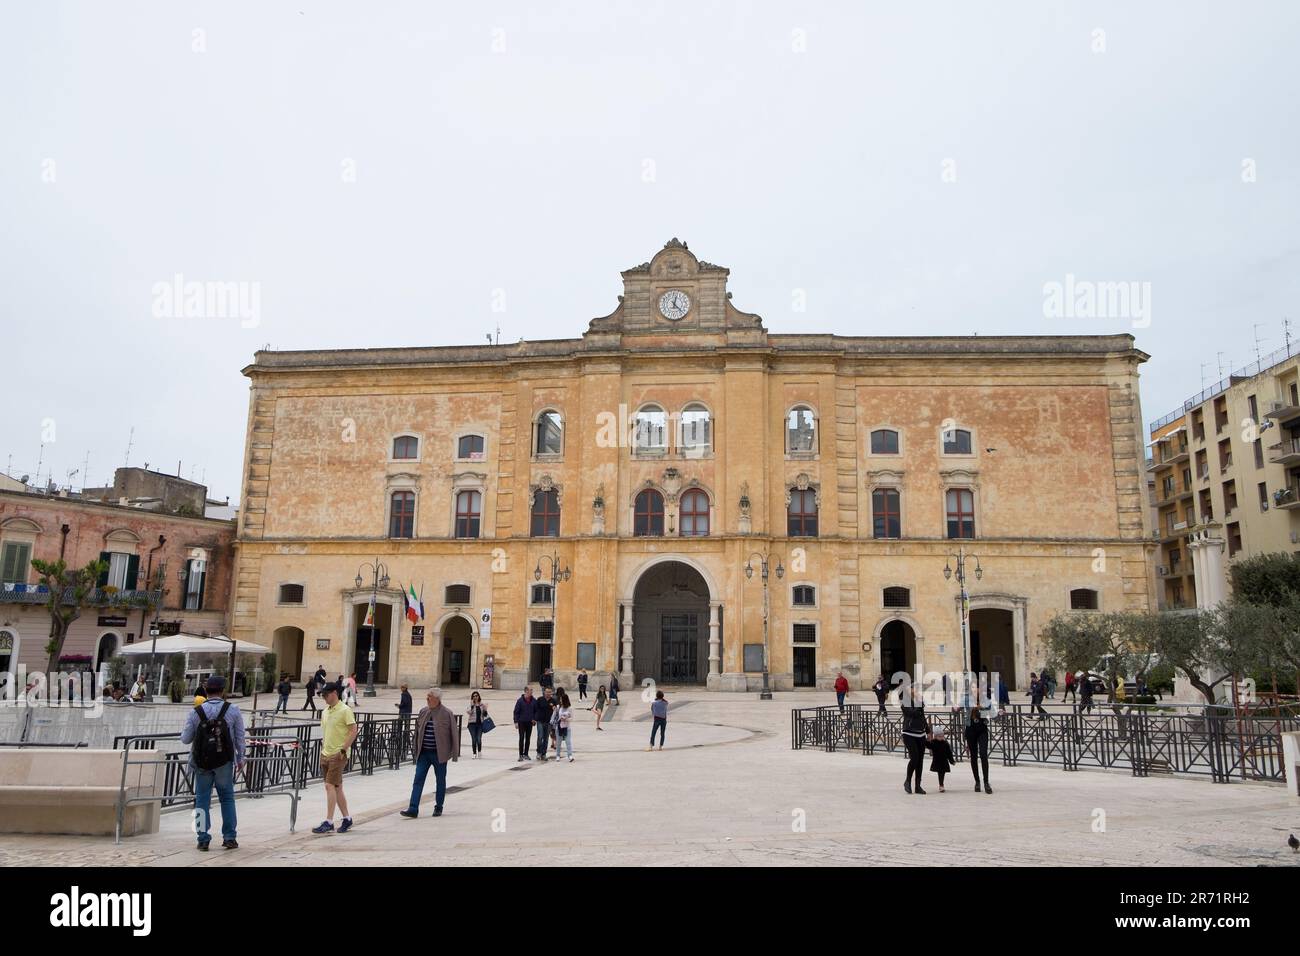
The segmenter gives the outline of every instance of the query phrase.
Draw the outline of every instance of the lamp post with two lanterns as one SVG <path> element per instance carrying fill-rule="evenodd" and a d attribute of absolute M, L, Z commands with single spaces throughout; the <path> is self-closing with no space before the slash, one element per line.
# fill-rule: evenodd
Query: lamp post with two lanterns
<path fill-rule="evenodd" d="M 748 558 L 744 569 L 747 580 L 752 579 L 754 570 L 752 563 L 753 557 L 759 557 L 763 590 L 763 684 L 759 700 L 772 700 L 773 696 L 769 684 L 769 574 L 769 562 L 772 555 L 755 552 Z M 778 580 L 783 578 L 785 570 L 778 556 L 775 571 Z"/>
<path fill-rule="evenodd" d="M 363 585 L 364 581 L 361 571 L 368 568 L 372 574 L 372 597 L 369 607 L 373 610 L 377 601 L 377 593 L 380 588 L 387 589 L 390 582 L 387 567 L 377 559 L 372 563 L 362 563 L 359 567 L 355 582 L 358 591 Z M 370 698 L 377 696 L 374 684 L 376 649 L 375 645 L 377 628 L 372 617 L 368 626 L 370 634 L 370 645 L 368 657 L 368 665 L 367 686 L 363 696 Z M 368 618 L 372 611 L 368 611 Z"/>
<path fill-rule="evenodd" d="M 960 589 L 960 614 L 963 663 L 962 673 L 963 695 L 963 723 L 968 716 L 969 694 L 969 675 L 968 652 L 969 624 L 968 617 L 969 594 L 967 588 L 967 576 L 966 561 L 971 558 L 975 563 L 974 574 L 977 581 L 982 578 L 982 569 L 977 555 L 967 555 L 960 546 L 957 552 L 949 554 L 943 573 L 946 580 L 951 580 L 955 573 Z M 955 572 L 950 562 L 956 561 Z"/>
<path fill-rule="evenodd" d="M 568 581 L 571 576 L 571 569 L 566 565 L 562 570 L 559 566 L 557 553 L 542 555 L 537 562 L 534 572 L 534 581 L 541 582 L 543 573 L 541 566 L 541 560 L 548 560 L 550 571 L 549 585 L 550 589 L 550 603 L 552 610 L 552 622 L 551 637 L 552 659 L 550 667 L 554 668 L 554 650 L 556 646 L 556 617 L 557 587 L 559 583 Z"/>

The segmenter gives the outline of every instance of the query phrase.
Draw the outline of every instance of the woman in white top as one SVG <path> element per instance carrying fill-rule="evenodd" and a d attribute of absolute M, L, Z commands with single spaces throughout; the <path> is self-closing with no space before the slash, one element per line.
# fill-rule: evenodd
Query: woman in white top
<path fill-rule="evenodd" d="M 574 761 L 572 742 L 572 710 L 567 693 L 562 693 L 558 713 L 556 757 L 560 757 L 560 750 L 562 746 L 567 748 L 569 763 Z"/>

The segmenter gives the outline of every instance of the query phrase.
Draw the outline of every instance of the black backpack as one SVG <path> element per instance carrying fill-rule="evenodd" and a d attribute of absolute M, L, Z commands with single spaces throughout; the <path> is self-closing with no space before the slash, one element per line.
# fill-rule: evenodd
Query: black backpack
<path fill-rule="evenodd" d="M 225 720 L 225 715 L 230 705 L 228 701 L 222 703 L 221 709 L 212 720 L 208 719 L 201 705 L 195 707 L 199 720 L 199 727 L 194 741 L 192 754 L 195 765 L 204 771 L 213 771 L 231 762 L 234 758 L 234 752 L 229 726 Z"/>

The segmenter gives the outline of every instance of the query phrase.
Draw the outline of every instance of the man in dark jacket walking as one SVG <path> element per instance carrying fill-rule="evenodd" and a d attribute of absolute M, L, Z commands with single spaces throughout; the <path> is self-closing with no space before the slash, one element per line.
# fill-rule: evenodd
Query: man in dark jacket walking
<path fill-rule="evenodd" d="M 513 713 L 513 721 L 518 732 L 519 753 L 517 762 L 524 761 L 531 761 L 529 754 L 531 740 L 535 702 L 530 685 L 526 685 L 520 697 L 516 702 Z"/>
<path fill-rule="evenodd" d="M 886 701 L 889 691 L 889 685 L 885 675 L 882 674 L 874 684 L 873 689 L 878 700 L 880 714 L 886 714 Z"/>
<path fill-rule="evenodd" d="M 291 682 L 287 674 L 282 674 L 280 681 L 277 687 L 278 696 L 278 700 L 275 713 L 283 712 L 287 714 L 288 710 L 288 703 L 291 692 Z"/>
<path fill-rule="evenodd" d="M 1091 675 L 1085 672 L 1079 679 L 1079 705 L 1081 714 L 1090 714 L 1093 706 L 1093 702 L 1094 690 L 1092 682 Z"/>
<path fill-rule="evenodd" d="M 1036 713 L 1043 717 L 1047 716 L 1045 709 L 1042 706 L 1042 701 L 1046 691 L 1046 681 L 1031 672 L 1031 683 L 1030 687 L 1031 701 L 1031 713 Z"/>
<path fill-rule="evenodd" d="M 416 768 L 409 807 L 399 812 L 402 817 L 413 818 L 418 817 L 418 810 L 429 768 L 434 770 L 436 782 L 435 804 L 432 816 L 442 816 L 446 788 L 447 761 L 457 761 L 461 750 L 454 714 L 441 703 L 441 690 L 434 688 L 427 693 L 427 706 L 422 709 L 417 718 L 413 749 L 416 763 Z"/>
<path fill-rule="evenodd" d="M 534 699 L 533 717 L 537 739 L 537 757 L 540 762 L 547 762 L 547 750 L 550 734 L 550 721 L 554 708 L 553 688 L 548 687 L 544 689 L 544 696 Z"/>

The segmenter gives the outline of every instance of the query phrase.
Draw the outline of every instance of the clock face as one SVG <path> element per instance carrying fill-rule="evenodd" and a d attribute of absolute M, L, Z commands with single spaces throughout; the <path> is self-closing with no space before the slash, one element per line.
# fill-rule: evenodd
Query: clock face
<path fill-rule="evenodd" d="M 685 292 L 678 290 L 669 290 L 662 295 L 659 300 L 659 310 L 665 318 L 675 321 L 685 316 L 689 311 L 691 303 L 689 297 Z"/>

